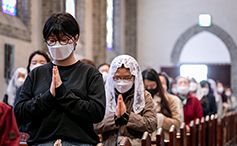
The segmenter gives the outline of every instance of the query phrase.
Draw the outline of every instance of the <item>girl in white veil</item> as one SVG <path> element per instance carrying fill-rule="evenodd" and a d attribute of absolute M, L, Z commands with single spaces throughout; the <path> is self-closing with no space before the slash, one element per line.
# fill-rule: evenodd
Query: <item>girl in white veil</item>
<path fill-rule="evenodd" d="M 142 110 L 145 106 L 144 90 L 144 86 L 143 82 L 140 68 L 136 60 L 130 56 L 126 55 L 121 55 L 117 57 L 112 61 L 110 68 L 107 78 L 107 81 L 105 85 L 106 93 L 106 102 L 107 100 L 106 113 L 104 114 L 112 113 L 110 112 L 115 112 L 115 107 L 116 107 L 114 90 L 115 88 L 115 83 L 113 79 L 113 77 L 118 68 L 122 67 L 122 64 L 125 68 L 129 68 L 130 71 L 133 76 L 135 76 L 135 90 L 133 108 L 134 112 L 137 113 L 141 112 Z"/>
<path fill-rule="evenodd" d="M 140 68 L 136 60 L 132 57 L 128 55 L 119 55 L 112 61 L 105 86 L 106 94 L 106 112 L 103 121 L 99 123 L 94 125 L 94 129 L 98 134 L 102 134 L 104 145 L 113 146 L 119 143 L 120 139 L 124 136 L 128 137 L 133 145 L 141 145 L 141 139 L 143 132 L 147 131 L 151 133 L 156 130 L 156 118 L 155 107 L 151 96 L 149 92 L 145 91 L 142 77 Z M 124 109 L 120 116 L 118 116 L 119 104 L 119 100 L 124 105 Z M 120 71 L 123 69 L 126 71 L 127 75 L 123 74 L 123 76 Z M 125 77 L 129 75 L 130 77 Z"/>

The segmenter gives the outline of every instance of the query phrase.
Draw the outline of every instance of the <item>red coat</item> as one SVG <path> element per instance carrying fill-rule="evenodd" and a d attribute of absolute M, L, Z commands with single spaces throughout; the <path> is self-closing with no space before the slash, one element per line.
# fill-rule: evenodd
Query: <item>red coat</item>
<path fill-rule="evenodd" d="M 18 128 L 14 114 L 12 108 L 8 105 L 3 102 L 0 102 L 0 146 L 19 146 L 20 142 L 20 137 Z"/>
<path fill-rule="evenodd" d="M 192 120 L 196 121 L 195 120 L 199 118 L 200 120 L 203 116 L 203 113 L 201 104 L 199 100 L 195 97 L 190 94 L 189 94 L 187 98 L 187 102 L 186 105 L 183 106 L 184 114 L 184 121 L 186 125 L 189 125 L 190 121 Z"/>

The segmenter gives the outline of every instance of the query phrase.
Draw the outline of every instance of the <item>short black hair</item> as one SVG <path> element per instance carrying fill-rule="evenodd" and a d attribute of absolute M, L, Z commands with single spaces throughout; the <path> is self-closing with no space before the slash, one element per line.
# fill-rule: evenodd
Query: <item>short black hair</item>
<path fill-rule="evenodd" d="M 106 66 L 110 67 L 110 65 L 106 63 L 103 63 L 99 65 L 98 68 L 98 70 L 101 66 L 108 65 Z"/>
<path fill-rule="evenodd" d="M 51 35 L 51 31 L 59 40 L 59 34 L 60 32 L 69 37 L 74 37 L 74 39 L 77 34 L 79 38 L 80 33 L 80 29 L 78 24 L 76 20 L 71 14 L 67 13 L 63 13 L 59 12 L 61 13 L 54 13 L 49 17 L 44 26 L 43 31 L 43 36 L 45 40 Z"/>
<path fill-rule="evenodd" d="M 35 51 L 32 53 L 31 54 L 28 61 L 27 70 L 29 74 L 30 70 L 30 66 L 32 58 L 37 54 L 44 56 L 47 62 L 50 62 L 51 61 L 49 57 L 46 53 L 46 52 L 40 50 L 36 50 L 38 51 Z"/>

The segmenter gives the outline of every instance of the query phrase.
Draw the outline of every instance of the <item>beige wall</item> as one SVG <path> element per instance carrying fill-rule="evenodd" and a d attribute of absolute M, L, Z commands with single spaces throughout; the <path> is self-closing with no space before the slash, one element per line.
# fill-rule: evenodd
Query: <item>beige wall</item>
<path fill-rule="evenodd" d="M 35 0 L 35 1 L 31 3 L 31 29 L 30 27 L 32 35 L 31 36 L 31 42 L 24 41 L 10 37 L 4 36 L 5 35 L 0 35 L 0 45 L 2 49 L 0 49 L 0 69 L 1 67 L 0 74 L 0 82 L 4 84 L 0 84 L 0 100 L 1 102 L 5 93 L 6 93 L 7 85 L 5 82 L 4 77 L 4 44 L 6 43 L 13 44 L 15 47 L 15 56 L 14 65 L 15 69 L 19 67 L 26 67 L 28 63 L 28 58 L 29 56 L 34 50 L 41 49 L 42 33 L 42 29 L 40 25 L 41 23 L 41 16 L 39 12 L 41 11 L 40 7 L 41 5 L 41 1 Z"/>
<path fill-rule="evenodd" d="M 235 6 L 237 5 L 237 1 L 233 0 L 225 1 L 219 0 L 211 1 L 201 0 L 191 1 L 183 0 L 179 1 L 163 0 L 138 0 L 137 29 L 137 57 L 142 69 L 146 68 L 147 65 L 152 65 L 158 72 L 162 66 L 172 66 L 171 59 L 171 53 L 175 43 L 181 35 L 183 33 L 188 29 L 198 23 L 198 18 L 199 14 L 207 13 L 212 16 L 212 23 L 220 27 L 230 35 L 235 42 L 237 41 L 237 31 L 236 27 L 237 21 L 237 10 Z"/>

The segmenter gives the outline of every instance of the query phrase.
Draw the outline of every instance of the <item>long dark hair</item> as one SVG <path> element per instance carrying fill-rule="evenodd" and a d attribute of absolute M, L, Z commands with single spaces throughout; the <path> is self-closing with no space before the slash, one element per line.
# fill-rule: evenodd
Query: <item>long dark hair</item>
<path fill-rule="evenodd" d="M 143 78 L 143 82 L 145 80 L 155 81 L 157 85 L 158 93 L 158 94 L 161 99 L 161 113 L 168 117 L 172 117 L 172 114 L 170 108 L 168 104 L 168 102 L 165 96 L 165 92 L 162 86 L 161 82 L 159 78 L 159 76 L 155 70 L 153 69 L 146 69 L 148 70 L 144 70 L 142 73 Z"/>
<path fill-rule="evenodd" d="M 51 31 L 59 40 L 59 33 L 63 33 L 63 34 L 68 36 L 69 37 L 74 37 L 75 40 L 75 36 L 78 35 L 78 39 L 79 37 L 80 31 L 79 26 L 76 20 L 71 14 L 67 13 L 53 13 L 48 19 L 45 24 L 43 30 L 43 36 L 45 40 L 51 35 Z"/>
<path fill-rule="evenodd" d="M 37 54 L 40 55 L 44 56 L 47 62 L 50 62 L 51 61 L 49 57 L 46 53 L 46 52 L 40 50 L 36 50 L 38 51 L 34 51 L 33 54 L 32 52 L 28 60 L 27 70 L 29 74 L 30 70 L 30 66 L 32 58 Z"/>

